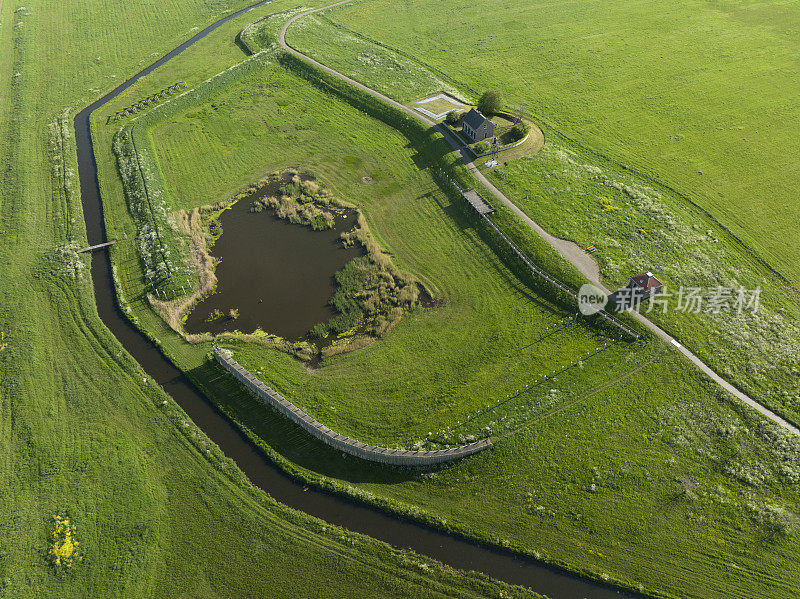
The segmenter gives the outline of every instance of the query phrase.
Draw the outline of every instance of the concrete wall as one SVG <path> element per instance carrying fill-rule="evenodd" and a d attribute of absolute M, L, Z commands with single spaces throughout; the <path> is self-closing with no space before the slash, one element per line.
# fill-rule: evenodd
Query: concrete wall
<path fill-rule="evenodd" d="M 491 440 L 487 439 L 466 445 L 448 449 L 432 451 L 416 451 L 391 449 L 365 444 L 337 433 L 317 421 L 291 403 L 252 375 L 232 358 L 228 356 L 215 346 L 214 357 L 218 363 L 240 381 L 250 391 L 315 437 L 332 447 L 338 450 L 365 460 L 394 465 L 411 466 L 425 466 L 459 459 L 481 451 L 492 446 Z"/>

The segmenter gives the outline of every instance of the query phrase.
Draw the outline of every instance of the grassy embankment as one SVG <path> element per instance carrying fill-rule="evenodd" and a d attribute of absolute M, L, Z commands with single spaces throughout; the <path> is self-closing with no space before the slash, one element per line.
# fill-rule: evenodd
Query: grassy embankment
<path fill-rule="evenodd" d="M 549 141 L 542 154 L 515 160 L 516 155 L 503 155 L 509 166 L 491 174 L 493 181 L 527 213 L 555 235 L 575 241 L 582 246 L 596 245 L 601 249 L 596 255 L 606 284 L 612 288 L 623 285 L 631 274 L 652 269 L 674 295 L 667 316 L 654 312 L 650 316 L 734 384 L 795 423 L 800 421 L 800 367 L 797 356 L 800 351 L 800 303 L 797 290 L 763 264 L 732 234 L 691 202 L 704 205 L 695 188 L 689 198 L 645 175 L 630 170 L 568 138 L 548 124 L 542 125 Z M 444 73 L 346 29 L 324 17 L 311 17 L 289 31 L 288 40 L 318 58 L 327 52 L 326 63 L 381 90 L 396 76 L 379 69 L 355 69 L 362 55 L 383 56 L 375 62 L 396 62 L 405 66 L 402 81 L 414 79 L 421 88 L 435 75 L 445 80 Z M 716 287 L 762 289 L 760 314 L 730 312 L 693 314 L 677 312 L 679 287 L 700 287 L 707 298 Z M 501 84 L 518 95 L 506 97 L 509 103 L 528 99 L 516 82 Z M 461 68 L 449 67 L 466 81 L 460 85 L 462 95 L 471 93 L 473 83 Z M 563 116 L 558 108 L 547 107 L 545 124 Z M 336 19 L 347 21 L 352 13 L 338 9 L 327 14 Z M 736 299 L 736 292 L 726 300 L 731 307 Z M 428 70 L 427 78 L 417 74 Z M 452 86 L 460 84 L 448 77 Z"/>
<path fill-rule="evenodd" d="M 149 331 L 161 340 L 166 350 L 283 466 L 305 478 L 448 528 L 504 545 L 599 576 L 659 590 L 693 596 L 733 596 L 744 588 L 763 597 L 784 597 L 795 585 L 797 477 L 791 464 L 798 454 L 794 442 L 725 396 L 681 360 L 646 339 L 633 351 L 619 347 L 504 406 L 496 450 L 440 470 L 418 474 L 386 469 L 340 457 L 262 407 L 216 369 L 207 367 L 203 349 L 181 343 L 140 302 L 134 308 Z M 491 387 L 499 396 L 514 386 L 521 341 L 542 330 L 540 321 L 514 334 L 512 302 L 536 300 L 484 244 L 471 223 L 409 162 L 414 156 L 421 165 L 430 149 L 407 131 L 410 141 L 374 120 L 363 134 L 363 114 L 274 66 L 266 77 L 220 91 L 216 97 L 162 125 L 153 133 L 173 202 L 194 196 L 175 191 L 208 188 L 225 195 L 274 165 L 264 163 L 286 154 L 291 161 L 308 160 L 338 194 L 362 205 L 375 232 L 401 265 L 422 276 L 447 300 L 443 308 L 411 314 L 383 343 L 337 358 L 311 374 L 289 357 L 252 345 L 232 344 L 238 359 L 331 426 L 378 441 L 413 439 L 435 422 L 454 423 L 475 400 L 452 374 L 498 371 Z M 388 207 L 374 190 L 365 198 L 357 182 L 360 176 L 397 168 L 396 187 L 409 192 L 406 199 L 389 185 L 381 192 L 392 199 Z M 104 190 L 115 190 L 115 177 L 108 132 L 98 151 Z M 440 229 L 439 235 L 411 244 L 421 233 L 404 229 L 403 209 L 413 202 L 416 229 Z M 471 361 L 474 352 L 448 359 L 446 350 L 453 345 L 469 351 L 481 341 L 480 332 L 488 339 L 479 360 Z M 477 312 L 490 317 L 466 335 L 458 327 L 467 317 L 458 312 Z M 559 266 L 534 238 L 527 238 L 529 253 L 554 267 Z M 340 137 L 368 145 L 363 159 L 338 147 Z M 479 285 L 492 310 L 477 300 L 459 310 L 458 302 Z M 124 205 L 108 206 L 115 227 L 127 226 Z M 438 272 L 432 252 L 449 248 L 447 267 Z M 527 232 L 503 211 L 497 216 L 522 238 Z M 122 282 L 135 290 L 142 277 L 134 269 Z M 370 164 L 368 158 L 391 151 L 394 160 Z M 465 434 L 492 424 L 476 418 Z M 444 407 L 442 414 L 422 413 L 425 408 Z M 576 343 L 569 331 L 559 347 Z M 329 143 L 329 164 L 318 157 Z M 458 272 L 473 261 L 478 271 Z M 448 328 L 436 322 L 436 317 L 452 320 Z M 253 122 L 250 137 L 238 132 Z M 290 95 L 277 82 L 292 86 Z M 456 292 L 447 287 L 457 278 Z"/>
<path fill-rule="evenodd" d="M 466 415 L 583 355 L 607 341 L 589 328 L 577 327 L 534 344 L 540 331 L 571 314 L 546 300 L 531 306 L 529 292 L 510 278 L 486 244 L 478 255 L 472 248 L 479 235 L 438 190 L 427 173 L 418 170 L 413 159 L 431 148 L 411 147 L 400 134 L 340 101 L 332 101 L 277 65 L 260 71 L 249 65 L 265 62 L 261 55 L 226 73 L 238 72 L 243 80 L 226 88 L 213 79 L 215 95 L 140 134 L 143 139 L 152 134 L 174 208 L 188 209 L 223 198 L 267 172 L 301 164 L 336 195 L 362 209 L 376 238 L 391 254 L 397 266 L 419 278 L 446 305 L 435 310 L 418 310 L 407 318 L 419 324 L 397 328 L 397 340 L 368 349 L 372 362 L 335 371 L 332 365 L 309 378 L 303 365 L 288 357 L 272 356 L 276 366 L 288 370 L 285 384 L 277 373 L 272 383 L 332 426 L 340 425 L 358 438 L 412 444 L 444 424 L 466 419 Z M 141 273 L 132 239 L 133 222 L 119 214 L 112 225 L 120 242 L 115 260 L 124 295 L 136 319 L 151 319 L 153 313 L 141 304 Z M 327 409 L 333 397 L 355 394 L 354 400 L 344 413 L 334 414 Z M 189 346 L 181 350 L 196 356 L 183 366 L 190 369 L 202 364 L 208 346 L 204 343 L 199 351 Z M 160 340 L 171 338 L 164 326 L 154 320 L 141 323 Z M 408 413 L 392 416 L 398 397 L 409 394 Z M 351 368 L 373 373 L 368 387 L 348 373 Z M 100 113 L 94 127 L 100 141 L 110 138 Z M 105 198 L 120 198 L 115 181 L 107 177 Z M 391 371 L 393 394 L 382 393 L 386 371 Z M 107 206 L 108 213 L 117 213 L 126 206 L 110 201 Z M 461 389 L 441 391 L 462 377 Z M 518 357 L 510 374 L 507 363 L 512 352 Z M 457 216 L 457 222 L 440 206 L 444 201 Z M 371 413 L 365 415 L 361 401 L 371 402 Z M 364 185 L 362 177 L 369 175 L 373 182 Z"/>
<path fill-rule="evenodd" d="M 796 27 L 800 6 L 785 3 L 668 1 L 655 8 L 645 2 L 619 3 L 608 0 L 555 4 L 532 0 L 498 6 L 493 2 L 456 0 L 431 4 L 422 0 L 406 0 L 401 11 L 392 0 L 372 0 L 349 5 L 329 14 L 339 23 L 413 56 L 465 84 L 476 93 L 488 87 L 503 89 L 509 102 L 524 102 L 536 121 L 556 128 L 571 138 L 690 195 L 792 281 L 800 277 L 800 245 L 786 241 L 797 239 L 800 225 L 800 205 L 794 197 L 800 181 L 797 129 L 800 70 L 794 58 L 799 34 Z M 336 55 L 335 47 L 327 47 L 327 56 Z M 465 88 L 451 81 L 464 94 Z"/>
<path fill-rule="evenodd" d="M 143 374 L 96 317 L 86 256 L 76 257 L 73 248 L 85 245 L 72 126 L 73 113 L 159 55 L 166 52 L 230 8 L 244 6 L 244 2 L 165 2 L 136 4 L 68 2 L 25 3 L 5 0 L 0 9 L 0 90 L 0 165 L 0 460 L 0 594 L 4 597 L 221 597 L 266 596 L 289 587 L 293 595 L 351 597 L 355 595 L 415 596 L 496 596 L 503 586 L 441 569 L 433 563 L 408 554 L 399 555 L 379 543 L 335 529 L 278 505 L 256 490 L 169 398 L 151 384 L 143 384 Z M 65 536 L 56 549 L 62 564 L 57 571 L 49 563 L 57 516 L 69 518 L 69 541 L 78 543 L 72 567 L 64 566 L 71 548 Z"/>

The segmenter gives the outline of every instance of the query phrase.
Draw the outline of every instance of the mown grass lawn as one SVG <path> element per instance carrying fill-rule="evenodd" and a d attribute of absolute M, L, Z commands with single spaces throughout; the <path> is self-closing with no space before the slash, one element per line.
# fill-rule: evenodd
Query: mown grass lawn
<path fill-rule="evenodd" d="M 695 352 L 731 382 L 794 422 L 800 420 L 800 363 L 798 359 L 800 332 L 796 325 L 800 312 L 797 289 L 761 263 L 752 251 L 691 202 L 697 200 L 692 194 L 685 196 L 643 174 L 631 170 L 586 147 L 584 139 L 572 140 L 551 126 L 543 125 L 548 145 L 539 154 L 525 156 L 515 148 L 498 156 L 507 166 L 487 171 L 494 184 L 551 233 L 585 246 L 594 245 L 604 281 L 612 289 L 624 285 L 631 275 L 651 269 L 666 285 L 666 292 L 672 294 L 669 313 L 652 312 L 649 316 Z M 417 86 L 424 86 L 433 72 L 444 75 L 428 64 L 364 38 L 330 20 L 341 14 L 334 10 L 317 17 L 312 26 L 301 20 L 287 32 L 288 41 L 345 73 L 381 90 L 398 76 L 378 69 L 357 70 L 351 61 L 369 48 L 386 62 L 400 55 L 408 64 L 399 80 L 415 80 Z M 699 314 L 677 311 L 679 289 L 699 288 L 706 298 L 717 287 L 761 289 L 759 314 L 740 314 L 725 308 L 719 313 L 706 313 L 707 299 Z M 727 301 L 729 309 L 734 305 L 735 293 Z"/>
<path fill-rule="evenodd" d="M 798 146 L 800 75 L 795 59 L 800 9 L 793 3 L 724 2 L 708 3 L 680 0 L 659 3 L 598 1 L 557 3 L 529 0 L 499 5 L 495 2 L 456 0 L 449 2 L 373 0 L 345 6 L 326 14 L 343 26 L 398 49 L 446 73 L 477 94 L 488 87 L 503 89 L 508 103 L 524 102 L 534 118 L 629 166 L 648 173 L 690 197 L 711 212 L 791 280 L 800 277 L 800 245 L 784 241 L 797 238 L 800 225 Z M 330 49 L 331 41 L 314 39 L 310 20 L 305 34 L 300 26 L 287 40 L 331 55 L 350 53 L 346 43 Z"/>
<path fill-rule="evenodd" d="M 263 366 L 272 384 L 323 421 L 365 441 L 413 444 L 429 431 L 465 418 L 468 414 L 573 361 L 608 340 L 585 326 L 571 327 L 560 336 L 538 341 L 542 331 L 572 313 L 536 296 L 512 278 L 488 246 L 484 245 L 469 218 L 437 188 L 423 166 L 425 148 L 413 148 L 399 133 L 345 104 L 318 91 L 275 63 L 214 94 L 210 99 L 156 126 L 150 132 L 175 207 L 191 208 L 230 197 L 237 189 L 274 170 L 297 165 L 315 175 L 328 189 L 363 210 L 371 229 L 398 266 L 420 278 L 442 306 L 413 311 L 387 339 L 361 351 L 337 357 L 313 373 L 289 355 L 263 350 Z M 139 276 L 130 259 L 120 271 L 127 298 L 141 294 Z M 113 227 L 125 224 L 120 214 Z M 117 213 L 125 205 L 112 204 Z"/>
<path fill-rule="evenodd" d="M 208 346 L 189 346 L 166 328 L 140 299 L 141 276 L 130 243 L 114 249 L 125 298 L 142 326 L 161 341 L 164 348 L 250 436 L 288 470 L 307 479 L 429 522 L 627 584 L 679 595 L 722 598 L 747 593 L 763 597 L 783 597 L 798 585 L 796 568 L 797 443 L 726 397 L 681 359 L 647 337 L 635 344 L 618 344 L 554 380 L 470 421 L 459 435 L 479 434 L 488 426 L 498 438 L 495 450 L 435 471 L 420 473 L 376 467 L 334 453 L 266 409 L 207 361 Z M 227 196 L 261 172 L 306 159 L 338 195 L 362 206 L 374 232 L 398 263 L 420 277 L 446 301 L 443 307 L 410 313 L 390 336 L 369 348 L 332 359 L 312 373 L 291 357 L 254 345 L 227 343 L 240 361 L 328 425 L 364 440 L 408 444 L 441 426 L 454 426 L 468 412 L 485 405 L 485 390 L 502 397 L 524 384 L 530 374 L 593 338 L 577 326 L 541 341 L 543 325 L 553 322 L 553 306 L 534 293 L 491 250 L 481 232 L 419 169 L 433 148 L 412 141 L 273 64 L 263 75 L 255 75 L 153 130 L 153 138 L 173 201 L 187 205 L 220 199 L 197 197 L 206 188 Z M 114 173 L 109 134 L 96 125 L 98 156 L 109 221 L 119 237 L 132 230 Z M 536 260 L 563 269 L 506 211 L 496 216 Z M 395 178 L 392 185 L 361 187 L 360 176 L 382 162 Z M 265 115 L 280 116 L 284 130 L 275 130 Z M 239 132 L 248 123 L 255 123 L 247 136 Z M 296 147 L 299 140 L 308 148 L 305 157 Z M 353 146 L 343 152 L 342 139 Z M 559 273 L 575 282 L 575 274 Z"/>
<path fill-rule="evenodd" d="M 437 114 L 451 110 L 456 108 L 456 106 L 449 102 L 445 100 L 434 100 L 421 105 L 436 114 Z"/>
<path fill-rule="evenodd" d="M 6 0 L 0 6 L 0 170 L 0 516 L 0 595 L 11 598 L 76 597 L 222 597 L 269 596 L 287 588 L 293 596 L 494 596 L 521 591 L 441 569 L 431 561 L 389 550 L 385 545 L 337 530 L 277 504 L 256 490 L 169 398 L 152 384 L 143 384 L 143 373 L 97 318 L 86 257 L 77 257 L 73 249 L 86 245 L 77 179 L 72 121 L 75 112 L 227 11 L 244 7 L 247 2 L 146 2 L 129 5 L 113 2 L 22 2 Z M 68 517 L 78 549 L 71 567 L 57 570 L 48 563 L 56 517 Z M 233 33 L 247 21 L 242 19 L 226 31 Z"/>

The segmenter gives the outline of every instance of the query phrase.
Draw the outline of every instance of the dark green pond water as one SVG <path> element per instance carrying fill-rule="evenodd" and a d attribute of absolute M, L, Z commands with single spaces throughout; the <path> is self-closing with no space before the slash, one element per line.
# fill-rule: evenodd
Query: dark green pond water
<path fill-rule="evenodd" d="M 360 247 L 344 248 L 339 238 L 341 233 L 353 228 L 357 216 L 352 212 L 336 216 L 336 228 L 319 231 L 277 218 L 272 210 L 250 212 L 251 201 L 264 193 L 257 193 L 242 199 L 221 214 L 220 220 L 223 232 L 211 250 L 213 256 L 221 260 L 215 270 L 218 281 L 216 291 L 198 304 L 186 320 L 185 330 L 190 333 L 235 331 L 251 333 L 257 328 L 292 340 L 302 338 L 316 323 L 328 321 L 335 313 L 327 304 L 335 289 L 334 274 L 353 258 L 363 254 Z M 228 315 L 233 308 L 239 311 L 238 319 Z M 215 310 L 222 313 L 221 317 L 213 318 Z"/>

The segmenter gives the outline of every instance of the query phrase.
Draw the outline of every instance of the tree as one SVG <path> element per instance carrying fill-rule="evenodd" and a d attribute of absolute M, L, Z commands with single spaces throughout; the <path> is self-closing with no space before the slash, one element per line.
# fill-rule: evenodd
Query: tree
<path fill-rule="evenodd" d="M 486 116 L 491 116 L 496 114 L 501 110 L 503 105 L 502 96 L 500 92 L 496 90 L 489 90 L 484 93 L 479 100 L 477 108 L 480 112 Z"/>
<path fill-rule="evenodd" d="M 517 141 L 523 139 L 528 133 L 530 129 L 529 125 L 521 121 L 512 126 L 510 134 L 512 141 Z"/>
<path fill-rule="evenodd" d="M 473 146 L 473 151 L 478 155 L 485 153 L 489 151 L 490 147 L 489 143 L 485 141 L 481 141 Z"/>
<path fill-rule="evenodd" d="M 455 126 L 460 122 L 462 115 L 458 111 L 454 110 L 447 113 L 445 120 L 448 125 Z"/>
<path fill-rule="evenodd" d="M 518 123 L 522 121 L 524 117 L 525 109 L 525 105 L 519 103 L 514 105 L 514 107 L 512 110 L 512 118 L 514 123 Z"/>

